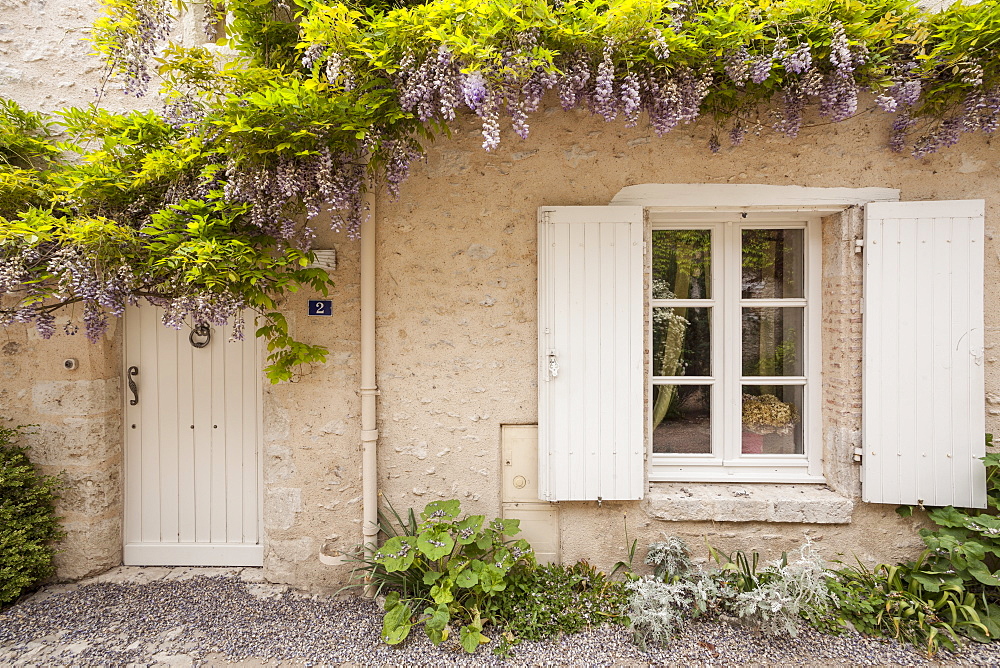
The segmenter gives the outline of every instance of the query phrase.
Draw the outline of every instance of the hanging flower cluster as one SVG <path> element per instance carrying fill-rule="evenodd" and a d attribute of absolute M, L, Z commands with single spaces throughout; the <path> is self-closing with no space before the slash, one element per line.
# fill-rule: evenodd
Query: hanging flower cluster
<path fill-rule="evenodd" d="M 765 125 L 794 138 L 809 107 L 835 123 L 856 116 L 862 96 L 871 96 L 876 107 L 895 116 L 888 145 L 902 151 L 908 143 L 916 157 L 953 144 L 963 132 L 992 132 L 1000 118 L 997 45 L 1000 41 L 1000 5 L 994 1 L 927 15 L 905 0 L 876 0 L 844 6 L 806 0 L 736 5 L 725 1 L 693 4 L 653 0 L 625 5 L 617 2 L 548 4 L 540 0 L 522 5 L 518 15 L 484 0 L 433 2 L 369 17 L 331 9 L 339 5 L 314 5 L 300 27 L 307 64 L 321 77 L 324 62 L 336 61 L 335 71 L 353 70 L 355 77 L 387 77 L 396 89 L 400 106 L 422 122 L 449 123 L 461 106 L 481 118 L 484 149 L 496 149 L 505 120 L 521 138 L 529 132 L 528 118 L 548 91 L 556 93 L 564 110 L 584 108 L 610 122 L 619 118 L 634 126 L 643 112 L 658 135 L 707 115 L 728 128 L 731 141 L 739 145 L 749 128 Z M 709 148 L 719 149 L 716 131 Z M 374 64 L 369 55 L 375 51 L 382 56 Z"/>
<path fill-rule="evenodd" d="M 151 79 L 149 66 L 158 46 L 169 37 L 173 26 L 173 19 L 169 0 L 126 0 L 122 2 L 102 2 L 107 13 L 95 22 L 95 48 L 108 56 L 114 69 L 122 72 L 125 93 L 139 97 L 147 93 Z"/>

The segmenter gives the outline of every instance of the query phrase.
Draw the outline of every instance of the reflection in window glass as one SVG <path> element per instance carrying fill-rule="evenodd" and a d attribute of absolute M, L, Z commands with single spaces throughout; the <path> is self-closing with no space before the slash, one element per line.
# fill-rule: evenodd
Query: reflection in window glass
<path fill-rule="evenodd" d="M 742 234 L 742 299 L 759 299 L 804 298 L 804 243 L 805 231 L 801 229 L 743 229 Z"/>
<path fill-rule="evenodd" d="M 710 326 L 711 308 L 681 308 L 657 307 L 653 310 L 653 376 L 711 376 L 710 353 Z"/>
<path fill-rule="evenodd" d="M 803 352 L 804 309 L 797 307 L 785 308 L 742 308 L 742 372 L 744 376 L 804 376 Z"/>
<path fill-rule="evenodd" d="M 711 454 L 710 396 L 712 387 L 705 385 L 654 385 L 652 403 L 653 431 L 653 453 L 700 454 Z"/>
<path fill-rule="evenodd" d="M 710 289 L 711 279 L 710 267 L 711 245 L 711 230 L 653 230 L 652 235 L 653 254 L 652 259 L 652 294 L 654 299 L 711 299 Z"/>
<path fill-rule="evenodd" d="M 803 386 L 776 386 L 744 385 L 742 389 L 742 454 L 787 455 L 804 453 L 802 436 Z"/>

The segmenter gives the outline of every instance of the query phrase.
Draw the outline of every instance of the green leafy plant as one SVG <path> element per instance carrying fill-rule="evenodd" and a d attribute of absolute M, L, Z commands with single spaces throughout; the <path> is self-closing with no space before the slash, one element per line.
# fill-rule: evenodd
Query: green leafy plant
<path fill-rule="evenodd" d="M 25 448 L 16 443 L 25 432 L 23 427 L 0 427 L 0 605 L 11 602 L 40 581 L 54 573 L 54 544 L 64 536 L 54 506 L 60 481 L 56 478 L 39 474 L 29 459 Z"/>
<path fill-rule="evenodd" d="M 844 567 L 835 571 L 829 585 L 838 602 L 836 618 L 842 622 L 849 622 L 859 631 L 868 635 L 887 636 L 922 647 L 930 657 L 942 648 L 955 649 L 960 643 L 960 635 L 987 641 L 996 622 L 978 612 L 976 595 L 959 584 L 936 584 L 933 591 L 925 588 L 919 575 L 923 564 L 921 560 L 907 564 L 880 564 L 870 570 L 860 563 L 855 567 Z"/>
<path fill-rule="evenodd" d="M 913 574 L 929 592 L 936 592 L 940 586 L 960 584 L 993 588 L 1000 586 L 1000 520 L 996 513 L 1000 510 L 1000 453 L 990 452 L 983 459 L 986 470 L 986 486 L 987 510 L 961 509 L 951 506 L 930 509 L 927 516 L 938 526 L 933 529 L 920 529 L 920 535 L 928 549 L 921 558 L 921 568 Z M 912 515 L 912 506 L 903 506 L 896 511 L 904 517 Z"/>
<path fill-rule="evenodd" d="M 932 656 L 940 647 L 955 648 L 963 636 L 978 642 L 989 642 L 1000 639 L 1000 608 L 997 604 L 1000 570 L 997 566 L 1000 555 L 1000 521 L 995 513 L 1000 509 L 1000 453 L 990 452 L 983 459 L 986 470 L 987 511 L 949 507 L 929 509 L 928 516 L 938 527 L 920 529 L 920 535 L 927 547 L 916 560 L 894 565 L 880 564 L 870 570 L 859 562 L 857 566 L 843 567 L 834 572 L 830 585 L 839 601 L 838 620 L 849 622 L 864 633 L 889 636 L 921 646 Z M 913 506 L 904 506 L 896 510 L 903 517 L 912 516 Z M 992 434 L 985 438 L 988 446 L 992 446 Z"/>
<path fill-rule="evenodd" d="M 582 561 L 572 565 L 546 564 L 535 567 L 525 564 L 511 570 L 507 589 L 497 598 L 491 610 L 491 616 L 500 634 L 495 652 L 505 656 L 513 646 L 522 641 L 537 641 L 556 636 L 573 633 L 606 623 L 627 624 L 628 591 L 623 582 L 612 579 L 586 562 Z"/>
<path fill-rule="evenodd" d="M 460 503 L 457 499 L 429 503 L 417 518 L 411 509 L 405 521 L 393 512 L 397 525 L 388 529 L 392 534 L 374 554 L 363 569 L 366 575 L 379 589 L 390 588 L 385 600 L 382 639 L 389 644 L 398 644 L 405 640 L 414 626 L 421 626 L 435 646 L 448 639 L 454 626 L 458 626 L 459 643 L 470 654 L 490 639 L 483 633 L 484 625 L 494 617 L 499 594 L 507 589 L 511 571 L 516 565 L 529 566 L 534 564 L 534 554 L 529 544 L 524 539 L 509 541 L 505 538 L 519 533 L 519 520 L 497 519 L 487 522 L 482 514 L 460 518 Z"/>

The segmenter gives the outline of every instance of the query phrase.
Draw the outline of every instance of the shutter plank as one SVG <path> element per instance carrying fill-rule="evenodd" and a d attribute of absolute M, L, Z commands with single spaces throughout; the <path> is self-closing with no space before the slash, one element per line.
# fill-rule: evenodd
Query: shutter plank
<path fill-rule="evenodd" d="M 939 506 L 985 507 L 985 471 L 979 459 L 984 455 L 985 391 L 982 362 L 983 339 L 983 201 L 872 203 L 866 210 L 864 348 L 864 470 L 863 499 L 869 502 Z"/>

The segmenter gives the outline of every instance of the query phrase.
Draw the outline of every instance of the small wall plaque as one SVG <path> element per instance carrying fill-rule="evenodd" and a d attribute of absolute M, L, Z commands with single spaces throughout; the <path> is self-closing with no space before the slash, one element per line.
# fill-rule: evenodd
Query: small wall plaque
<path fill-rule="evenodd" d="M 332 316 L 332 300 L 308 300 L 308 315 L 313 316 Z"/>

